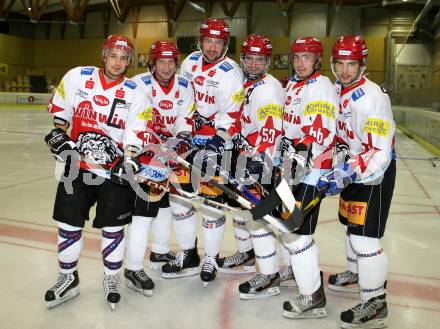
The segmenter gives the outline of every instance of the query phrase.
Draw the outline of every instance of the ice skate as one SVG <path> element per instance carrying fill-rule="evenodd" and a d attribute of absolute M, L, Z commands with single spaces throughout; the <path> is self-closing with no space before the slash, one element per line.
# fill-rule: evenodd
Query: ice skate
<path fill-rule="evenodd" d="M 78 272 L 74 271 L 73 273 L 67 274 L 60 273 L 56 283 L 53 287 L 46 291 L 45 298 L 46 303 L 47 301 L 47 308 L 51 309 L 57 306 L 62 303 L 67 301 L 79 295 L 80 293 Z"/>
<path fill-rule="evenodd" d="M 384 293 L 383 295 L 372 298 L 365 303 L 361 303 L 346 311 L 342 312 L 340 317 L 342 322 L 341 328 L 363 328 L 370 329 L 383 328 L 387 326 L 387 318 L 388 312 L 386 300 L 386 296 Z"/>
<path fill-rule="evenodd" d="M 254 250 L 252 249 L 242 253 L 238 251 L 233 255 L 222 258 L 218 260 L 219 271 L 223 273 L 250 273 L 255 272 L 255 257 Z"/>
<path fill-rule="evenodd" d="M 103 285 L 106 298 L 107 301 L 112 311 L 114 311 L 117 303 L 120 301 L 120 281 L 119 274 L 104 274 Z"/>
<path fill-rule="evenodd" d="M 161 266 L 176 259 L 176 255 L 174 253 L 170 252 L 162 254 L 156 253 L 152 251 L 151 251 L 149 259 L 150 260 L 150 264 L 149 265 L 151 270 L 159 270 Z"/>
<path fill-rule="evenodd" d="M 340 273 L 334 274 L 329 276 L 328 281 L 328 287 L 330 290 L 342 292 L 346 292 L 359 293 L 360 289 L 358 283 L 358 274 L 347 270 L 347 271 Z"/>
<path fill-rule="evenodd" d="M 209 283 L 215 280 L 217 273 L 218 266 L 217 261 L 217 257 L 215 258 L 211 256 L 206 255 L 204 259 L 200 275 L 204 287 L 208 287 Z"/>
<path fill-rule="evenodd" d="M 148 297 L 150 297 L 153 295 L 154 283 L 151 278 L 147 275 L 143 269 L 136 271 L 125 269 L 124 271 L 125 283 L 127 287 Z"/>
<path fill-rule="evenodd" d="M 273 274 L 269 275 L 265 275 L 260 273 L 258 273 L 249 280 L 239 285 L 240 299 L 244 299 L 244 300 L 261 298 L 273 296 L 280 294 L 280 274 L 278 273 Z"/>
<path fill-rule="evenodd" d="M 176 256 L 175 260 L 167 263 L 162 266 L 162 278 L 169 279 L 190 276 L 197 275 L 200 271 L 199 265 L 200 261 L 200 258 L 197 252 L 197 248 L 180 251 Z"/>

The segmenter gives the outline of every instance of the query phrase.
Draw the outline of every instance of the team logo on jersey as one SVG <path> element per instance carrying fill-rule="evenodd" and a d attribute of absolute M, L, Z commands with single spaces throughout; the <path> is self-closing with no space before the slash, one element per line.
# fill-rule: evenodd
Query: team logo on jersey
<path fill-rule="evenodd" d="M 344 217 L 351 223 L 359 225 L 364 225 L 366 213 L 367 203 L 365 202 L 361 202 L 351 201 L 347 202 L 341 198 L 340 197 L 339 208 L 339 213 Z"/>
<path fill-rule="evenodd" d="M 56 90 L 56 93 L 60 95 L 64 101 L 65 98 L 65 95 L 64 80 L 62 80 L 58 86 Z"/>
<path fill-rule="evenodd" d="M 341 131 L 345 131 L 345 132 L 350 139 L 354 139 L 354 135 L 353 131 L 347 129 L 346 123 L 343 121 L 338 120 L 337 122 L 338 130 Z"/>
<path fill-rule="evenodd" d="M 152 91 L 152 97 L 156 97 L 157 94 L 156 89 L 153 88 Z"/>
<path fill-rule="evenodd" d="M 350 99 L 345 99 L 342 105 L 344 109 L 346 108 L 348 104 Z"/>
<path fill-rule="evenodd" d="M 125 96 L 125 92 L 122 87 L 120 89 L 116 90 L 115 95 L 116 99 L 117 98 L 123 99 Z"/>
<path fill-rule="evenodd" d="M 290 105 L 292 98 L 290 95 L 286 97 L 285 105 Z"/>
<path fill-rule="evenodd" d="M 274 118 L 281 119 L 282 119 L 283 111 L 283 107 L 277 104 L 269 104 L 263 107 L 262 107 L 257 110 L 258 120 L 261 121 L 267 120 L 265 119 L 270 116 Z"/>
<path fill-rule="evenodd" d="M 180 97 L 180 93 L 178 89 L 175 94 L 175 98 L 179 98 Z"/>
<path fill-rule="evenodd" d="M 292 123 L 297 125 L 301 124 L 301 118 L 300 116 L 296 116 L 291 113 L 284 112 L 283 115 L 283 121 L 286 122 Z"/>
<path fill-rule="evenodd" d="M 105 106 L 109 105 L 110 102 L 109 102 L 108 98 L 103 95 L 95 95 L 93 98 L 94 102 L 99 106 Z"/>
<path fill-rule="evenodd" d="M 91 78 L 85 82 L 85 88 L 88 89 L 92 89 L 94 88 L 94 84 L 95 84 L 93 80 L 93 78 Z"/>
<path fill-rule="evenodd" d="M 216 74 L 216 70 L 211 70 L 208 72 L 208 76 L 210 77 L 212 77 Z"/>
<path fill-rule="evenodd" d="M 201 76 L 197 76 L 194 81 L 196 81 L 194 82 L 201 86 L 203 86 L 205 79 L 205 77 Z"/>
<path fill-rule="evenodd" d="M 85 133 L 81 133 L 78 137 L 77 145 L 79 145 L 79 150 L 89 161 L 93 163 L 102 165 L 111 163 L 115 161 L 117 157 L 123 156 L 123 152 L 119 148 L 118 144 L 113 140 L 107 136 L 98 133 L 92 132 L 87 132 Z"/>
<path fill-rule="evenodd" d="M 194 72 L 196 71 L 197 67 L 196 65 L 193 65 L 191 70 Z"/>
<path fill-rule="evenodd" d="M 238 104 L 242 103 L 243 102 L 245 98 L 244 89 L 239 90 L 239 91 L 232 95 L 232 99 L 233 103 Z"/>
<path fill-rule="evenodd" d="M 172 102 L 168 100 L 164 100 L 160 101 L 158 105 L 161 109 L 165 110 L 169 110 L 173 108 L 173 102 Z"/>
<path fill-rule="evenodd" d="M 372 118 L 368 118 L 364 126 L 363 130 L 364 132 L 373 134 L 378 135 L 384 137 L 388 136 L 389 132 L 389 122 L 383 120 Z"/>
<path fill-rule="evenodd" d="M 304 114 L 305 116 L 316 115 L 320 114 L 325 116 L 333 120 L 337 119 L 336 118 L 336 109 L 334 105 L 334 104 L 328 102 L 322 101 L 315 101 L 307 104 L 305 108 Z"/>

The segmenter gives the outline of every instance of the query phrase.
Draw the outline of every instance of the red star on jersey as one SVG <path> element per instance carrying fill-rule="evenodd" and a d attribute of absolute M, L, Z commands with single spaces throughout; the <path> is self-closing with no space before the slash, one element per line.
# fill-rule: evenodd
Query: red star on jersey
<path fill-rule="evenodd" d="M 315 141 L 322 146 L 325 140 L 328 136 L 330 132 L 330 130 L 329 130 L 323 126 L 322 119 L 321 115 L 317 115 L 315 119 L 312 124 L 312 125 L 307 126 L 303 126 L 302 131 L 304 133 L 307 135 L 314 137 Z"/>
<path fill-rule="evenodd" d="M 376 152 L 380 151 L 380 149 L 375 147 L 373 144 L 371 133 L 368 133 L 368 142 L 366 143 L 362 143 L 364 149 L 363 152 L 358 155 L 355 159 L 355 165 L 359 167 L 362 173 L 366 171 L 369 162 Z"/>
<path fill-rule="evenodd" d="M 263 152 L 268 148 L 273 147 L 274 144 L 278 137 L 281 133 L 282 132 L 274 128 L 273 120 L 273 116 L 269 116 L 264 126 L 260 131 L 261 141 L 258 147 L 257 152 L 259 153 Z"/>

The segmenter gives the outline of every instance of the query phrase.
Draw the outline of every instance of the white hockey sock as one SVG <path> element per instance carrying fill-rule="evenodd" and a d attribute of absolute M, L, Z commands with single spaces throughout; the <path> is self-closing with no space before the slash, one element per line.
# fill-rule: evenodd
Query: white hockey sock
<path fill-rule="evenodd" d="M 155 219 L 152 223 L 152 234 L 153 238 L 152 251 L 156 253 L 163 254 L 168 253 L 170 249 L 170 234 L 172 218 L 171 207 L 165 208 L 159 208 L 159 212 Z"/>
<path fill-rule="evenodd" d="M 267 275 L 274 274 L 279 272 L 279 261 L 278 256 L 276 250 L 276 243 L 277 239 L 274 234 L 273 230 L 267 225 L 259 225 L 259 228 L 255 227 L 255 225 L 250 225 L 249 229 L 251 233 L 251 237 L 256 259 L 259 269 L 260 273 Z"/>
<path fill-rule="evenodd" d="M 216 257 L 219 253 L 223 241 L 226 219 L 225 214 L 221 211 L 214 208 L 209 207 L 205 207 L 202 214 L 203 232 L 205 254 L 212 257 Z"/>
<path fill-rule="evenodd" d="M 115 227 L 105 227 L 102 229 L 101 250 L 104 267 L 104 272 L 108 275 L 112 274 L 116 274 L 120 272 L 123 260 L 125 247 L 124 228 L 123 226 L 119 226 Z"/>
<path fill-rule="evenodd" d="M 374 297 L 381 295 L 385 293 L 384 285 L 387 275 L 387 258 L 381 247 L 379 239 L 366 237 L 362 236 L 350 235 L 350 241 L 353 248 L 357 255 L 358 263 L 358 267 L 359 285 L 361 289 L 360 296 L 363 303 Z"/>
<path fill-rule="evenodd" d="M 145 254 L 147 249 L 148 237 L 148 233 L 153 217 L 133 216 L 132 221 L 127 227 L 126 250 L 126 254 L 125 267 L 130 270 L 137 271 L 143 268 Z"/>
<path fill-rule="evenodd" d="M 174 219 L 174 226 L 176 238 L 177 241 L 181 250 L 191 249 L 195 248 L 195 243 L 197 231 L 197 219 L 196 215 L 195 210 L 190 202 L 185 202 L 170 195 L 170 204 L 172 212 Z"/>
<path fill-rule="evenodd" d="M 250 238 L 250 234 L 246 226 L 246 223 L 245 219 L 239 216 L 233 216 L 233 225 L 234 235 L 236 240 L 238 252 L 243 253 L 248 251 L 252 249 L 253 248 L 251 239 Z"/>
<path fill-rule="evenodd" d="M 301 295 L 311 295 L 319 289 L 321 282 L 319 264 L 319 249 L 311 235 L 298 235 L 291 233 L 283 235 L 283 240 L 286 246 L 292 254 L 291 258 L 291 262 L 295 278 Z"/>
<path fill-rule="evenodd" d="M 350 240 L 348 232 L 346 235 L 345 244 L 346 249 L 347 265 L 347 269 L 352 272 L 354 273 L 358 273 L 357 255 L 356 254 L 351 245 Z"/>
<path fill-rule="evenodd" d="M 73 273 L 77 268 L 78 259 L 82 249 L 84 241 L 82 235 L 82 228 L 69 225 L 61 222 L 57 222 L 58 226 L 58 252 L 59 272 L 67 274 L 69 273 Z"/>
<path fill-rule="evenodd" d="M 283 261 L 283 265 L 286 266 L 291 266 L 291 256 L 290 252 L 287 247 L 286 247 L 282 241 L 280 241 L 279 246 L 280 253 Z"/>

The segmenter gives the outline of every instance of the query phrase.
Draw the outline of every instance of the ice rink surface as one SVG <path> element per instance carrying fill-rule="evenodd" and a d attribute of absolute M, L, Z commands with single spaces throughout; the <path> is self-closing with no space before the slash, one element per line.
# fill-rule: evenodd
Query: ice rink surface
<path fill-rule="evenodd" d="M 55 283 L 57 276 L 57 231 L 55 223 L 51 218 L 53 201 L 57 182 L 54 176 L 55 164 L 42 138 L 51 128 L 51 121 L 48 114 L 43 110 L 0 109 L 0 146 L 1 152 L 0 175 L 0 297 L 2 301 L 0 309 L 0 328 L 34 329 L 59 328 L 67 329 L 92 328 L 230 329 L 339 328 L 339 313 L 358 303 L 358 295 L 331 292 L 326 288 L 328 316 L 324 319 L 302 320 L 285 319 L 281 314 L 283 302 L 299 292 L 294 288 L 283 288 L 280 295 L 264 299 L 243 301 L 238 298 L 238 285 L 249 277 L 245 274 L 220 274 L 214 283 L 204 288 L 198 276 L 171 280 L 161 280 L 158 272 L 148 271 L 156 283 L 153 297 L 147 298 L 122 286 L 122 299 L 113 313 L 105 302 L 102 284 L 103 270 L 99 248 L 100 232 L 87 226 L 85 230 L 85 245 L 79 262 L 80 296 L 51 310 L 46 309 L 43 293 Z M 435 168 L 429 161 L 422 160 L 433 156 L 399 131 L 396 136 L 397 153 L 400 158 L 397 164 L 397 179 L 391 211 L 382 245 L 389 258 L 388 295 L 388 328 L 439 328 L 440 315 L 440 161 Z M 321 268 L 327 276 L 345 269 L 344 231 L 337 219 L 338 198 L 333 197 L 323 200 L 316 237 L 320 250 Z M 234 253 L 236 248 L 230 221 L 228 222 L 221 254 L 226 255 Z M 203 255 L 203 242 L 199 231 L 199 253 Z M 175 252 L 177 248 L 173 237 L 172 248 Z"/>

